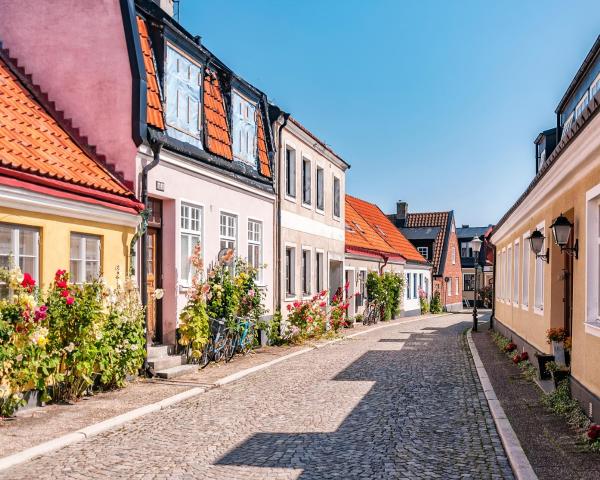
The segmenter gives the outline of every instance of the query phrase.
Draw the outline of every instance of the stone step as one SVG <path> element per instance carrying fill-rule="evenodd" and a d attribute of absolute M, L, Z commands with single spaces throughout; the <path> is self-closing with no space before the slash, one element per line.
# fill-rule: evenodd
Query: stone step
<path fill-rule="evenodd" d="M 169 345 L 156 345 L 148 347 L 148 359 L 150 360 L 152 359 L 168 357 L 173 350 L 173 347 Z"/>
<path fill-rule="evenodd" d="M 152 368 L 156 371 L 178 366 L 186 363 L 184 356 L 176 355 L 163 357 L 155 358 L 149 358 L 148 362 L 151 368 Z"/>
<path fill-rule="evenodd" d="M 193 373 L 198 370 L 199 366 L 196 364 L 186 364 L 168 368 L 163 370 L 155 371 L 156 376 L 160 378 L 170 379 L 179 377 L 188 374 Z"/>

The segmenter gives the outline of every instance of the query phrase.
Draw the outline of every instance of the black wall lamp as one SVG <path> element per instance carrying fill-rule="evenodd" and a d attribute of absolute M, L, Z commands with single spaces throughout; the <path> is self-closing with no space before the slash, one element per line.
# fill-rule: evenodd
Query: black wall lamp
<path fill-rule="evenodd" d="M 573 225 L 561 212 L 561 215 L 555 219 L 551 226 L 555 243 L 560 247 L 561 251 L 573 256 L 577 259 L 578 257 L 578 239 L 575 240 L 573 247 L 567 247 L 573 229 Z"/>
<path fill-rule="evenodd" d="M 532 250 L 536 256 L 536 258 L 540 258 L 546 260 L 547 263 L 549 263 L 549 248 L 547 248 L 545 254 L 539 254 L 542 250 L 544 243 L 545 239 L 544 235 L 540 231 L 536 229 L 529 237 L 530 245 Z"/>

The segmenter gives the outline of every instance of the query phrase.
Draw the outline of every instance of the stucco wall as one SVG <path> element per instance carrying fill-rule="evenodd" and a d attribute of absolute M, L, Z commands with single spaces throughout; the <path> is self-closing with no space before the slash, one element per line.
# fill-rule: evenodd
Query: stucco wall
<path fill-rule="evenodd" d="M 546 330 L 551 327 L 562 327 L 564 319 L 563 286 L 562 274 L 564 255 L 552 240 L 550 226 L 554 219 L 562 213 L 568 216 L 574 224 L 573 237 L 579 240 L 579 258 L 573 261 L 573 316 L 572 339 L 573 348 L 571 366 L 573 377 L 598 397 L 600 393 L 600 331 L 596 334 L 585 327 L 586 311 L 586 192 L 600 183 L 600 116 L 596 116 L 581 134 L 573 140 L 549 172 L 506 223 L 492 238 L 498 253 L 519 239 L 523 244 L 523 235 L 534 230 L 538 224 L 545 221 L 545 234 L 550 251 L 550 264 L 544 263 L 544 312 L 534 313 L 535 264 L 533 252 L 530 258 L 529 292 L 530 296 L 528 308 L 522 305 L 523 268 L 520 262 L 519 296 L 517 300 L 499 298 L 500 264 L 497 265 L 496 318 L 539 350 L 550 353 L 550 347 L 546 342 Z M 589 280 L 597 290 L 598 278 Z"/>
<path fill-rule="evenodd" d="M 420 267 L 408 264 L 404 266 L 405 281 L 406 283 L 406 275 L 411 274 L 411 283 L 413 280 L 413 274 L 423 275 L 423 288 L 425 288 L 425 279 L 427 279 L 428 289 L 428 295 L 431 296 L 432 289 L 431 276 L 431 269 L 427 267 Z M 407 298 L 406 285 L 405 288 L 402 312 L 420 312 L 420 300 L 418 294 L 418 287 L 417 290 L 417 296 L 414 298 Z M 413 297 L 412 292 L 411 293 L 411 297 Z M 412 283 L 411 284 L 412 289 Z"/>
<path fill-rule="evenodd" d="M 129 263 L 129 248 L 134 232 L 134 228 L 71 218 L 23 211 L 0 206 L 0 222 L 5 223 L 35 227 L 39 229 L 40 236 L 39 255 L 39 277 L 42 288 L 47 288 L 54 279 L 55 272 L 59 269 L 69 270 L 70 262 L 70 233 L 80 233 L 96 235 L 101 237 L 101 272 L 109 285 L 114 286 L 116 282 L 115 276 L 118 268 L 122 280 L 128 271 Z"/>
<path fill-rule="evenodd" d="M 224 175 L 207 169 L 196 162 L 163 150 L 160 164 L 149 172 L 149 195 L 163 200 L 162 253 L 163 287 L 165 294 L 162 300 L 163 330 L 163 343 L 174 343 L 174 333 L 178 315 L 187 302 L 186 290 L 182 285 L 180 274 L 181 247 L 180 242 L 180 208 L 182 202 L 203 208 L 202 242 L 205 267 L 217 258 L 220 248 L 220 235 L 219 231 L 221 211 L 236 215 L 238 219 L 237 244 L 239 256 L 246 258 L 248 241 L 247 224 L 249 218 L 262 222 L 262 243 L 263 261 L 266 265 L 263 271 L 263 279 L 265 298 L 264 303 L 269 313 L 273 311 L 274 270 L 272 254 L 274 250 L 273 239 L 274 195 L 249 188 L 242 183 Z M 164 191 L 158 191 L 155 186 L 157 181 L 164 183 Z M 140 153 L 140 162 L 149 161 L 150 157 Z M 190 166 L 188 170 L 181 168 Z"/>
<path fill-rule="evenodd" d="M 136 148 L 132 139 L 132 81 L 119 0 L 96 0 L 92 1 L 66 0 L 41 1 L 37 0 L 0 0 L 0 40 L 22 67 L 33 76 L 33 81 L 42 88 L 56 104 L 57 109 L 64 112 L 99 151 L 122 172 L 127 180 L 134 181 Z"/>

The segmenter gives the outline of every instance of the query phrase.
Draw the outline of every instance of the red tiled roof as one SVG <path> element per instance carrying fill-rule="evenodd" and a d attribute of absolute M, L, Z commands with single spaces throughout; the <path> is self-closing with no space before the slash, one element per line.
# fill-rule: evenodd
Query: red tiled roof
<path fill-rule="evenodd" d="M 347 247 L 354 248 L 366 248 L 394 256 L 399 256 L 409 261 L 426 263 L 425 259 L 407 239 L 395 227 L 378 206 L 351 196 L 346 195 L 346 243 Z"/>
<path fill-rule="evenodd" d="M 146 72 L 147 88 L 147 124 L 162 130 L 165 130 L 163 111 L 160 94 L 159 85 L 156 72 L 153 53 L 146 23 L 140 16 L 137 16 L 137 22 L 140 38 L 143 58 Z"/>
<path fill-rule="evenodd" d="M 67 190 L 86 197 L 101 198 L 105 201 L 138 209 L 141 205 L 134 199 L 134 194 L 105 167 L 91 157 L 39 102 L 34 95 L 35 87 L 15 75 L 4 56 L 0 56 L 0 170 L 2 176 L 14 178 L 26 182 L 49 186 L 54 189 Z"/>
<path fill-rule="evenodd" d="M 260 110 L 260 108 L 257 108 L 256 113 L 257 135 L 258 152 L 260 173 L 266 177 L 271 177 L 271 172 L 267 150 L 266 135 Z"/>
<path fill-rule="evenodd" d="M 211 72 L 204 75 L 204 113 L 206 122 L 207 134 L 207 149 L 213 153 L 229 160 L 233 160 L 231 136 L 229 130 L 223 97 L 219 82 L 217 76 Z"/>
<path fill-rule="evenodd" d="M 448 227 L 448 223 L 450 218 L 450 212 L 429 212 L 425 213 L 411 213 L 407 214 L 405 228 L 437 227 L 441 227 L 437 236 L 434 242 L 433 255 L 433 263 L 435 272 L 440 273 L 442 268 L 440 264 L 445 243 L 446 232 Z"/>

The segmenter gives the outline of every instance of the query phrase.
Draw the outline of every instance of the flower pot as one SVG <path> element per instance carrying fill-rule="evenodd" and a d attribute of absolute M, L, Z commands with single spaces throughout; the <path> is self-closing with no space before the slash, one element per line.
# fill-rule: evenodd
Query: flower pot
<path fill-rule="evenodd" d="M 552 341 L 552 345 L 553 353 L 555 360 L 555 362 L 559 364 L 566 365 L 564 348 L 562 342 L 560 342 Z"/>
<path fill-rule="evenodd" d="M 551 375 L 546 369 L 546 364 L 551 361 L 554 361 L 554 356 L 546 354 L 541 354 L 535 353 L 538 360 L 539 376 L 540 380 L 547 380 L 551 379 Z"/>
<path fill-rule="evenodd" d="M 552 373 L 552 377 L 554 382 L 555 388 L 558 388 L 559 383 L 568 378 L 569 374 L 569 370 L 557 370 L 553 372 Z"/>

